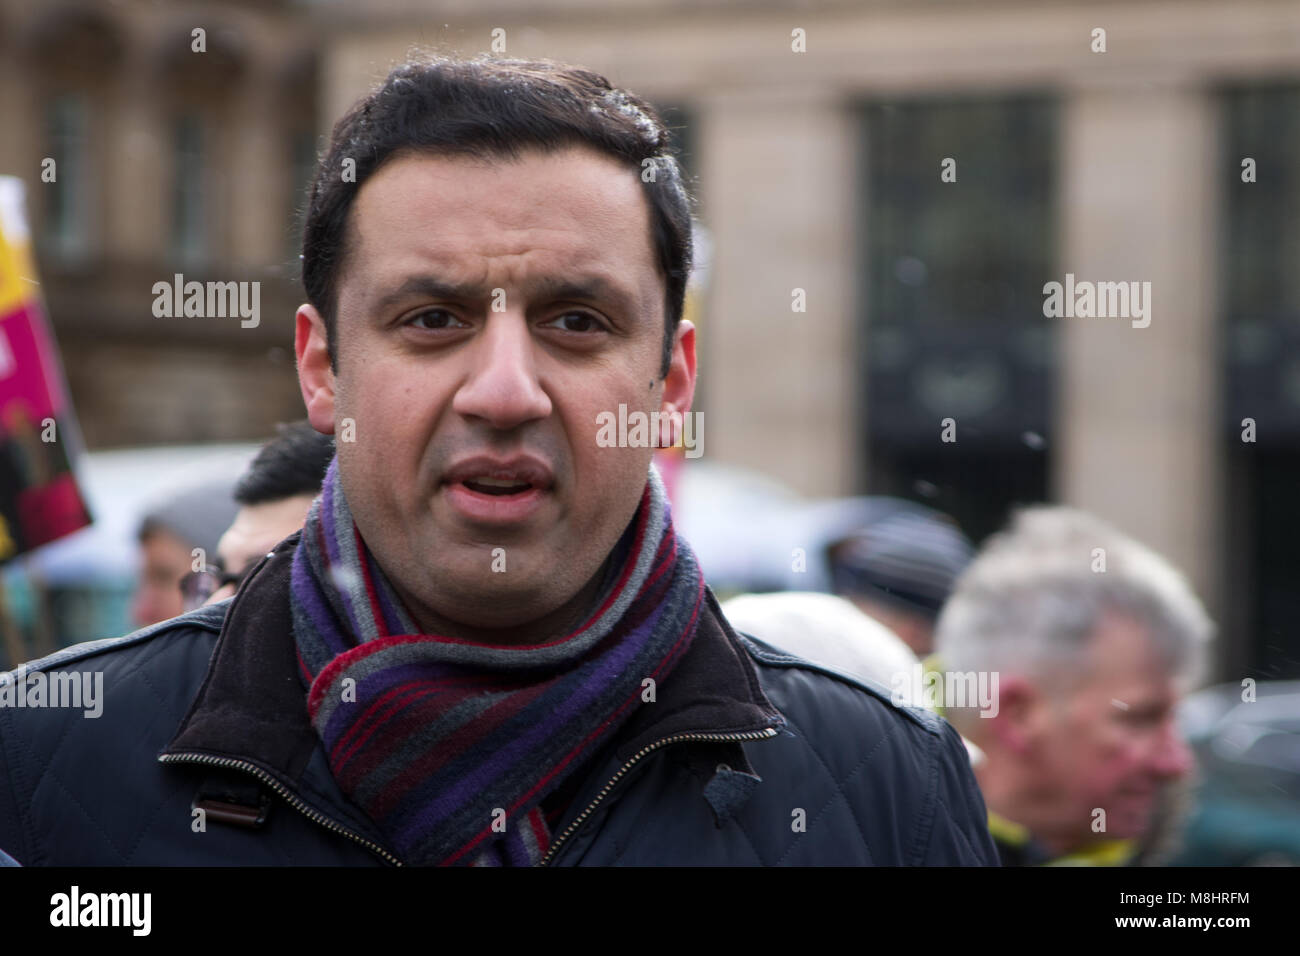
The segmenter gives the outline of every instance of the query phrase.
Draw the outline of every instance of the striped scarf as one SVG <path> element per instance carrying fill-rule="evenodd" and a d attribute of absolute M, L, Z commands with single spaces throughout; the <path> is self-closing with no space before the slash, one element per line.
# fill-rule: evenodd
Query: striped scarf
<path fill-rule="evenodd" d="M 619 541 L 594 607 L 574 632 L 532 645 L 492 645 L 420 632 L 361 538 L 344 496 L 335 459 L 308 516 L 292 563 L 291 596 L 295 637 L 310 719 L 326 750 L 331 771 L 341 790 L 374 821 L 402 860 L 421 865 L 532 865 L 544 856 L 552 839 L 540 804 L 609 739 L 642 699 L 645 678 L 660 683 L 690 645 L 697 627 L 705 583 L 689 545 L 675 535 L 665 489 L 653 465 L 638 509 Z"/>

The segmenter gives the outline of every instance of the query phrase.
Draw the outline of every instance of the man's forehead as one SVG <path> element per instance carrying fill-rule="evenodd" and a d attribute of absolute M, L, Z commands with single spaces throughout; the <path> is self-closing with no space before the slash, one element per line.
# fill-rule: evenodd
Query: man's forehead
<path fill-rule="evenodd" d="M 1112 617 L 1099 629 L 1090 642 L 1084 668 L 1080 672 L 1082 683 L 1095 696 L 1099 695 L 1108 704 L 1113 697 L 1121 703 L 1113 705 L 1120 709 L 1146 707 L 1172 701 L 1177 695 L 1174 669 L 1148 627 L 1135 621 Z"/>
<path fill-rule="evenodd" d="M 596 292 L 637 291 L 634 273 L 659 275 L 651 238 L 649 208 L 636 175 L 611 159 L 582 147 L 547 153 L 527 150 L 516 159 L 482 160 L 470 157 L 409 154 L 390 161 L 363 185 L 348 219 L 348 259 L 366 268 L 347 277 L 362 296 L 391 296 L 396 288 L 432 279 L 465 292 L 490 293 L 504 275 L 540 293 L 552 293 L 560 287 L 578 285 Z"/>
<path fill-rule="evenodd" d="M 361 186 L 350 217 L 352 226 L 365 239 L 386 239 L 376 228 L 405 230 L 427 242 L 431 248 L 455 251 L 455 242 L 438 242 L 453 226 L 458 236 L 491 237 L 503 246 L 510 245 L 509 231 L 536 232 L 580 230 L 576 238 L 591 236 L 590 249 L 598 251 L 606 245 L 610 234 L 640 238 L 642 226 L 648 225 L 649 206 L 635 172 L 590 149 L 573 148 L 551 152 L 525 151 L 515 158 L 480 158 L 452 155 L 406 154 L 388 161 Z"/>
<path fill-rule="evenodd" d="M 1088 643 L 1088 653 L 1095 669 L 1130 673 L 1163 668 L 1161 647 L 1150 624 L 1128 613 L 1116 611 L 1107 611 L 1101 615 L 1098 624 Z"/>

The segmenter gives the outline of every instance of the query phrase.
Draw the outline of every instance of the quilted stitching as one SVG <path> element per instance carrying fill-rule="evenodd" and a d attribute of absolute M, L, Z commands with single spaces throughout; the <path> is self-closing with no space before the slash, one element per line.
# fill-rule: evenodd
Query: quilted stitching
<path fill-rule="evenodd" d="M 100 829 L 95 818 L 68 789 L 62 780 L 52 773 L 48 765 L 38 778 L 36 785 L 32 792 L 32 798 L 29 805 L 36 805 L 37 800 L 36 793 L 47 778 L 57 785 L 67 799 L 81 812 L 83 817 L 95 828 L 97 836 L 101 837 L 114 853 L 121 859 L 122 853 Z M 44 862 L 46 854 L 43 847 L 33 842 L 32 865 L 40 865 Z M 34 763 L 38 761 L 36 753 L 27 747 L 28 752 Z"/>
<path fill-rule="evenodd" d="M 104 705 L 106 710 L 117 702 L 135 697 L 137 688 L 143 685 L 154 700 L 153 718 L 141 732 L 146 737 L 160 719 L 174 724 L 180 717 L 148 675 L 146 668 L 156 665 L 167 653 L 186 653 L 186 637 L 193 638 L 196 631 L 173 628 L 150 628 L 127 637 L 65 650 L 28 666 L 27 671 L 76 671 L 86 669 L 68 666 L 75 663 L 89 666 L 89 659 L 102 651 L 122 649 L 126 645 L 151 642 L 126 661 L 116 655 L 108 659 L 105 684 L 112 687 L 112 694 L 105 693 Z M 56 790 L 62 813 L 75 811 L 121 863 L 129 865 L 166 803 L 166 798 L 160 799 L 144 819 L 128 848 L 119 847 L 110 836 L 99 815 L 103 810 L 83 804 L 59 773 L 63 752 L 79 717 L 66 715 L 58 738 L 43 757 L 19 734 L 9 734 L 23 750 L 29 764 L 40 770 L 29 788 L 13 781 L 31 795 L 27 800 L 16 799 L 19 808 L 40 806 L 56 798 L 55 794 L 42 794 L 41 790 Z M 48 848 L 32 842 L 31 862 L 38 865 L 46 860 Z M 165 636 L 174 629 L 179 640 L 152 643 L 153 639 Z M 206 626 L 198 633 L 211 633 Z M 27 811 L 23 815 L 30 822 L 31 814 Z M 31 833 L 31 822 L 24 827 Z"/>
<path fill-rule="evenodd" d="M 875 755 L 879 748 L 891 739 L 898 729 L 898 724 L 894 722 L 889 731 L 877 741 L 876 745 L 862 757 L 850 772 L 841 780 L 836 779 L 827 762 L 815 744 L 799 730 L 799 738 L 814 756 L 830 781 L 834 791 L 811 822 L 818 820 L 834 803 L 837 796 L 845 805 L 869 857 L 873 855 L 861 821 L 856 810 L 842 786 L 857 775 Z M 777 861 L 779 866 L 799 843 L 797 835 Z M 791 722 L 792 729 L 799 729 Z"/>
<path fill-rule="evenodd" d="M 764 859 L 755 842 L 751 835 L 739 818 L 733 818 L 732 822 L 737 826 L 759 865 L 766 866 L 768 865 Z"/>
<path fill-rule="evenodd" d="M 959 828 L 952 828 L 956 834 L 960 837 L 972 859 L 979 859 L 980 854 L 966 836 L 964 832 Z M 948 815 L 949 819 L 953 819 L 954 815 L 941 796 L 938 800 L 939 805 Z"/>

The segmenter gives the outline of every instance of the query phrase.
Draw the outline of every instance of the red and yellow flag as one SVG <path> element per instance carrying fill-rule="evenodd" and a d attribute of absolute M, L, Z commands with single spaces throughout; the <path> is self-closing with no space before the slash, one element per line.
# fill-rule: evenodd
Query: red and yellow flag
<path fill-rule="evenodd" d="M 58 353 L 45 320 L 23 205 L 23 182 L 17 178 L 0 176 L 0 563 L 85 526 L 91 521 L 72 472 L 65 439 L 74 429 L 71 405 L 65 391 Z"/>

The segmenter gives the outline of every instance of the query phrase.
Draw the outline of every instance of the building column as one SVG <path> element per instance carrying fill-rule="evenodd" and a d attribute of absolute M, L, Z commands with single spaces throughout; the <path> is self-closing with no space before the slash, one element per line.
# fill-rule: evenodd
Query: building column
<path fill-rule="evenodd" d="M 844 495 L 856 491 L 861 471 L 852 248 L 857 173 L 853 116 L 833 90 L 754 88 L 743 91 L 718 91 L 697 105 L 702 219 L 711 229 L 713 259 L 697 345 L 700 355 L 700 406 L 705 413 L 706 458 L 761 470 L 809 495 Z M 792 311 L 797 288 L 803 290 L 806 311 Z"/>
<path fill-rule="evenodd" d="M 127 72 L 115 86 L 110 104 L 112 120 L 106 126 L 107 137 L 104 173 L 100 179 L 106 191 L 106 220 L 101 249 L 107 261 L 154 263 L 163 259 L 171 232 L 169 219 L 173 181 L 173 145 L 158 88 L 158 78 L 150 62 L 139 60 L 130 64 Z"/>
<path fill-rule="evenodd" d="M 1161 553 L 1185 572 L 1213 615 L 1220 607 L 1222 426 L 1217 314 L 1216 207 L 1220 193 L 1215 102 L 1206 91 L 1178 85 L 1149 85 L 1076 90 L 1063 102 L 1062 239 L 1056 282 L 1073 272 L 1076 281 L 1150 282 L 1150 326 L 1138 329 L 1126 318 L 1059 318 L 1062 368 L 1059 396 L 1055 485 L 1059 500 L 1097 514 Z"/>
<path fill-rule="evenodd" d="M 225 178 L 230 204 L 225 220 L 227 244 L 220 257 L 242 275 L 249 270 L 259 272 L 288 262 L 286 238 L 293 229 L 288 191 L 290 183 L 290 152 L 281 111 L 287 108 L 270 73 L 270 64 L 255 62 L 238 81 L 238 92 L 232 99 L 232 109 L 222 114 L 222 121 L 230 125 L 218 134 L 225 147 L 222 159 L 234 173 Z"/>
<path fill-rule="evenodd" d="M 0 175 L 20 176 L 30 188 L 32 183 L 40 184 L 40 149 L 44 139 L 38 98 L 34 92 L 30 65 L 26 63 L 10 25 L 10 33 L 0 36 Z"/>

